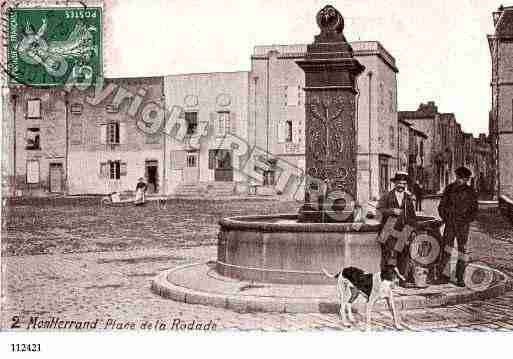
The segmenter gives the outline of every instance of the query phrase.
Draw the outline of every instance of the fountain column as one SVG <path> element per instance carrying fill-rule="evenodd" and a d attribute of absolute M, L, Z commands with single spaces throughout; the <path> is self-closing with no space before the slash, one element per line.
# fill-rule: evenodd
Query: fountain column
<path fill-rule="evenodd" d="M 313 44 L 308 45 L 305 59 L 296 62 L 305 72 L 306 87 L 305 126 L 306 145 L 305 149 L 306 163 L 305 203 L 300 210 L 299 220 L 303 222 L 351 222 L 355 201 L 357 197 L 356 170 L 356 85 L 357 78 L 365 68 L 354 58 L 352 48 L 343 35 L 344 23 L 342 15 L 333 7 L 329 5 L 318 12 L 316 19 L 322 33 L 316 36 Z"/>

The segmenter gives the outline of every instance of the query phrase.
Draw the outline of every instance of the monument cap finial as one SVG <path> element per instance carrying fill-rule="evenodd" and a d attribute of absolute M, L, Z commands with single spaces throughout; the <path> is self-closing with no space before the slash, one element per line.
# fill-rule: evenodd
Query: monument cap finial
<path fill-rule="evenodd" d="M 320 29 L 321 29 L 321 33 L 319 37 L 326 41 L 326 40 L 337 41 L 342 41 L 346 42 L 345 38 L 343 34 L 344 26 L 344 20 L 341 14 L 337 9 L 330 5 L 327 5 L 319 11 L 316 17 L 317 23 Z"/>

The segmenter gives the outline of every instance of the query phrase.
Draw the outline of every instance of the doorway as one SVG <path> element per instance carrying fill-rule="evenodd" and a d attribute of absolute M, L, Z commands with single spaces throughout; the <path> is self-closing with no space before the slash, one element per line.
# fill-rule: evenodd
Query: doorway
<path fill-rule="evenodd" d="M 197 183 L 199 180 L 199 157 L 197 152 L 188 152 L 190 153 L 186 153 L 186 161 L 184 170 L 183 174 L 184 180 L 184 182 L 189 183 Z"/>
<path fill-rule="evenodd" d="M 50 175 L 50 192 L 53 193 L 63 193 L 63 167 L 62 163 L 51 163 L 50 166 L 49 177 Z"/>
<path fill-rule="evenodd" d="M 209 150 L 209 156 L 210 162 L 209 167 L 214 169 L 214 180 L 217 182 L 233 182 L 233 170 L 232 151 L 230 150 L 218 149 L 220 150 Z"/>
<path fill-rule="evenodd" d="M 157 193 L 158 191 L 158 161 L 154 160 L 147 160 L 145 163 L 145 175 L 147 180 L 148 190 L 149 193 Z"/>

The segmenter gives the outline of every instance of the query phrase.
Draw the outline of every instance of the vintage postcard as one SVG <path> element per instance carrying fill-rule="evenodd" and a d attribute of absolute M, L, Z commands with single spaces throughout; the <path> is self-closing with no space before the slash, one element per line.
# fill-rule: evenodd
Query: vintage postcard
<path fill-rule="evenodd" d="M 2 41 L 1 64 L 2 180 L 1 281 L 0 330 L 4 333 L 131 333 L 294 332 L 401 333 L 428 332 L 513 332 L 513 4 L 484 1 L 302 1 L 251 1 L 93 0 L 75 1 L 11 0 L 1 3 Z M 39 342 L 11 342 L 8 352 L 42 351 Z"/>

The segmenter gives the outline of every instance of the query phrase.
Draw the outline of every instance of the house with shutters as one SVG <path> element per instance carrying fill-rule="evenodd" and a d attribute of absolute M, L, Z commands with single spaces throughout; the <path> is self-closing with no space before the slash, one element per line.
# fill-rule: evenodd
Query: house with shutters
<path fill-rule="evenodd" d="M 304 178 L 305 156 L 305 74 L 295 62 L 305 57 L 307 44 L 288 45 L 256 46 L 251 57 L 251 71 L 247 72 L 190 74 L 166 76 L 164 82 L 166 107 L 172 114 L 176 108 L 181 117 L 178 135 L 165 136 L 165 167 L 168 172 L 166 177 L 168 193 L 188 194 L 212 191 L 216 193 L 246 193 L 252 190 L 264 194 L 284 193 L 298 198 L 302 197 L 302 182 Z M 376 199 L 390 188 L 389 180 L 398 167 L 397 134 L 397 69 L 394 58 L 376 41 L 352 42 L 355 57 L 367 68 L 357 81 L 359 90 L 357 122 L 358 150 L 358 180 L 360 200 Z M 224 140 L 227 133 L 235 135 L 244 144 L 235 144 L 236 148 L 243 146 L 245 151 L 233 151 L 233 141 Z"/>
<path fill-rule="evenodd" d="M 163 135 L 161 131 L 145 131 L 146 125 L 143 115 L 149 111 L 164 112 L 163 95 L 163 77 L 152 77 L 150 78 L 125 78 L 107 79 L 101 88 L 92 88 L 84 92 L 74 88 L 69 94 L 68 139 L 69 144 L 68 163 L 68 194 L 102 194 L 120 191 L 134 191 L 138 178 L 145 178 L 150 193 L 164 193 L 163 149 Z"/>
<path fill-rule="evenodd" d="M 236 72 L 172 75 L 164 77 L 164 93 L 167 111 L 171 114 L 166 125 L 171 131 L 165 131 L 164 154 L 164 166 L 166 170 L 166 189 L 168 194 L 200 194 L 206 192 L 225 195 L 247 192 L 247 177 L 239 169 L 243 160 L 226 140 L 226 134 L 235 135 L 243 141 L 248 138 L 248 130 L 249 72 Z"/>
<path fill-rule="evenodd" d="M 8 188 L 7 195 L 27 195 L 38 196 L 47 193 L 62 193 L 66 191 L 68 143 L 66 139 L 66 126 L 68 114 L 66 93 L 58 89 L 46 89 L 23 86 L 12 87 L 4 98 L 3 115 L 3 158 L 6 170 L 4 188 Z"/>

